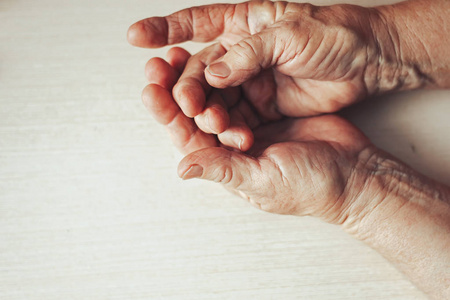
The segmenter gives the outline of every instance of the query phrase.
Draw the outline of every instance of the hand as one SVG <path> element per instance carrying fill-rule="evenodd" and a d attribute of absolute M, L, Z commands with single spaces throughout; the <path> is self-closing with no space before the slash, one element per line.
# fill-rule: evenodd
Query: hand
<path fill-rule="evenodd" d="M 173 98 L 170 91 L 176 82 L 180 83 L 183 77 L 194 73 L 198 70 L 189 66 L 201 65 L 202 58 L 206 60 L 211 52 L 207 49 L 190 58 L 187 52 L 179 48 L 174 48 L 169 51 L 166 62 L 161 59 L 152 59 L 147 66 L 147 76 L 151 84 L 144 89 L 143 98 L 145 105 L 157 120 L 166 126 L 174 142 L 182 153 L 190 153 L 180 164 L 178 169 L 179 175 L 185 179 L 197 177 L 222 183 L 229 189 L 239 194 L 254 205 L 264 210 L 283 214 L 312 215 L 320 217 L 330 222 L 340 222 L 345 219 L 345 209 L 363 186 L 354 186 L 354 174 L 358 173 L 359 180 L 364 176 L 366 165 L 361 160 L 374 150 L 366 137 L 351 124 L 339 117 L 331 115 L 302 119 L 288 118 L 263 124 L 256 113 L 244 119 L 254 119 L 253 130 L 255 134 L 255 144 L 246 154 L 228 149 L 213 136 L 199 129 L 193 120 L 184 115 Z M 239 94 L 230 92 L 228 101 L 235 102 L 231 96 Z M 240 94 L 241 103 L 245 103 L 246 99 Z M 179 75 L 184 68 L 184 74 Z"/>
<path fill-rule="evenodd" d="M 221 183 L 228 189 L 242 197 L 258 208 L 271 213 L 314 216 L 335 224 L 341 224 L 345 220 L 346 210 L 363 186 L 353 184 L 355 172 L 369 176 L 370 171 L 364 172 L 365 167 L 360 156 L 363 151 L 371 145 L 359 130 L 341 118 L 331 115 L 302 119 L 288 119 L 273 122 L 255 129 L 255 146 L 246 153 L 229 150 L 219 146 L 197 150 L 184 158 L 179 165 L 177 174 L 184 179 L 199 178 Z M 374 149 L 365 151 L 370 152 Z"/>
<path fill-rule="evenodd" d="M 274 212 L 301 215 L 310 214 L 335 224 L 342 224 L 343 228 L 375 249 L 393 263 L 424 291 L 437 299 L 446 299 L 450 297 L 448 268 L 450 260 L 448 249 L 450 245 L 450 189 L 419 174 L 371 145 L 369 141 L 352 125 L 338 117 L 329 115 L 315 118 L 277 120 L 281 115 L 264 116 L 265 112 L 281 111 L 266 109 L 274 104 L 282 108 L 283 104 L 276 98 L 263 102 L 245 94 L 255 91 L 244 86 L 248 84 L 264 90 L 270 80 L 261 85 L 261 79 L 244 79 L 243 87 L 219 91 L 211 88 L 207 83 L 221 80 L 206 71 L 206 80 L 195 82 L 202 65 L 223 55 L 222 51 L 232 50 L 225 45 L 190 59 L 189 54 L 178 47 L 169 51 L 167 62 L 155 58 L 148 63 L 147 74 L 152 84 L 144 90 L 143 101 L 159 122 L 166 124 L 174 142 L 183 153 L 191 153 L 180 163 L 179 174 L 186 179 L 197 177 L 221 182 L 260 208 Z M 379 58 L 379 66 L 367 65 L 365 84 L 369 95 L 374 91 L 411 88 L 424 85 L 423 77 L 427 78 L 426 87 L 449 87 L 447 44 L 440 34 L 429 35 L 449 25 L 443 17 L 450 2 L 443 0 L 430 2 L 418 0 L 383 8 L 385 16 L 392 15 L 389 34 L 393 43 L 381 44 L 379 35 L 377 45 L 384 55 Z M 199 41 L 221 35 L 211 29 L 224 28 L 225 20 L 211 18 L 209 32 L 202 31 L 200 26 L 195 27 L 196 34 L 192 34 L 192 28 L 184 27 L 181 35 L 177 36 L 178 31 L 171 29 L 171 36 L 158 33 L 158 21 L 166 31 L 163 19 L 152 19 L 134 25 L 129 32 L 129 39 L 137 44 L 155 47 L 182 41 L 190 36 Z M 255 133 L 255 143 L 247 154 L 226 149 L 233 135 L 227 135 L 226 131 L 242 136 L 250 127 Z M 273 69 L 265 72 L 276 83 L 279 66 L 274 64 Z M 156 27 L 148 29 L 149 37 L 142 33 L 146 31 L 141 27 L 145 22 Z M 422 41 L 429 41 L 428 45 L 446 44 L 442 47 L 423 47 Z M 219 122 L 208 124 L 208 116 L 216 116 Z M 209 10 L 220 16 L 222 5 Z M 176 15 L 168 18 L 168 24 L 176 24 Z M 439 22 L 429 22 L 432 15 L 438 15 Z M 224 32 L 232 39 L 232 31 L 225 28 Z M 234 70 L 230 68 L 230 75 L 223 80 L 232 79 Z M 418 14 L 425 16 L 419 20 L 410 17 Z M 177 85 L 173 99 L 171 91 L 178 79 Z M 206 16 L 198 9 L 194 16 Z M 392 48 L 398 49 L 400 43 L 402 51 L 397 54 Z M 320 15 L 320 9 L 315 9 L 314 16 Z M 196 25 L 204 24 L 194 17 Z M 207 134 L 208 130 L 212 133 L 217 132 L 218 136 Z M 195 122 L 183 113 L 195 117 Z M 396 61 L 396 57 L 403 57 L 402 62 Z M 260 6 L 271 6 L 264 1 Z M 231 85 L 240 85 L 238 80 Z M 289 105 L 287 96 L 284 101 Z"/>
<path fill-rule="evenodd" d="M 421 80 L 409 80 L 405 74 L 416 77 L 415 69 L 405 66 L 396 59 L 397 55 L 391 51 L 395 47 L 386 31 L 378 10 L 348 5 L 318 7 L 308 4 L 261 1 L 253 1 L 240 4 L 225 4 L 196 7 L 183 10 L 166 17 L 155 17 L 143 20 L 131 26 L 128 33 L 128 40 L 135 45 L 145 47 L 160 47 L 190 40 L 202 42 L 218 40 L 223 47 L 218 52 L 214 60 L 209 62 L 205 74 L 208 85 L 218 88 L 242 85 L 242 90 L 245 96 L 260 115 L 272 121 L 282 116 L 299 117 L 333 112 L 367 97 L 384 91 L 405 88 L 401 83 L 410 86 L 420 86 Z M 182 87 L 175 87 L 175 99 L 186 116 L 195 117 L 203 111 L 206 101 L 181 92 Z"/>
<path fill-rule="evenodd" d="M 199 63 L 195 56 L 189 59 L 189 53 L 179 48 L 169 50 L 166 62 L 161 59 L 150 60 L 147 71 L 157 69 L 158 73 L 146 72 L 151 84 L 144 90 L 143 99 L 149 110 L 159 122 L 165 124 L 174 142 L 183 153 L 191 153 L 179 164 L 178 173 L 185 179 L 196 177 L 219 182 L 259 208 L 273 212 L 298 215 L 312 215 L 334 224 L 341 224 L 343 228 L 355 237 L 362 240 L 382 254 L 402 271 L 425 292 L 437 299 L 447 299 L 450 295 L 448 270 L 450 239 L 450 189 L 422 176 L 381 151 L 374 148 L 362 133 L 346 121 L 338 117 L 330 115 L 303 119 L 288 119 L 255 126 L 255 144 L 248 154 L 225 149 L 214 136 L 199 129 L 194 121 L 183 114 L 170 93 L 170 89 L 177 81 L 181 72 L 190 70 L 185 63 Z"/>

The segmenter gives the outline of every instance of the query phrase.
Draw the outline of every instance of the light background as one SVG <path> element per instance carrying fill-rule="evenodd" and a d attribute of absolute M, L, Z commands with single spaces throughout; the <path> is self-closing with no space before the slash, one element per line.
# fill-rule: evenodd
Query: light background
<path fill-rule="evenodd" d="M 151 0 L 115 1 L 0 0 L 0 299 L 424 299 L 423 295 L 377 253 L 344 233 L 337 227 L 313 219 L 274 215 L 258 211 L 214 184 L 197 181 L 182 182 L 176 175 L 176 166 L 181 157 L 172 146 L 163 128 L 150 118 L 140 101 L 140 93 L 145 84 L 143 65 L 152 56 L 164 56 L 167 49 L 155 50 L 133 48 L 126 43 L 126 29 L 135 21 L 152 15 L 163 15 L 188 6 L 206 4 L 212 1 Z M 380 98 L 359 105 L 346 113 L 377 145 L 405 161 L 420 171 L 450 185 L 449 91 L 418 91 Z M 362 5 L 387 3 L 393 1 L 350 1 Z M 189 43 L 185 46 L 194 53 L 203 46 Z M 313 3 L 330 4 L 337 1 L 317 1 Z"/>

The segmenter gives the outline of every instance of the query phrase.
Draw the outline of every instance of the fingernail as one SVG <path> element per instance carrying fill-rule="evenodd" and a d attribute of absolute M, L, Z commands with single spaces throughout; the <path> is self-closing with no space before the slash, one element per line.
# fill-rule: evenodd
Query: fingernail
<path fill-rule="evenodd" d="M 202 176 L 203 172 L 203 168 L 199 165 L 194 164 L 183 174 L 182 179 L 185 180 L 191 179 L 194 178 L 198 178 Z"/>
<path fill-rule="evenodd" d="M 237 135 L 233 137 L 233 142 L 234 142 L 236 146 L 238 146 L 239 149 L 242 150 L 243 139 L 239 136 Z"/>
<path fill-rule="evenodd" d="M 205 122 L 210 131 L 214 133 L 214 131 L 211 125 L 211 121 L 209 115 L 210 114 L 206 114 Z"/>
<path fill-rule="evenodd" d="M 208 66 L 208 70 L 211 74 L 215 76 L 224 78 L 228 77 L 231 73 L 231 70 L 227 64 L 223 62 L 216 62 L 218 63 L 214 63 Z"/>

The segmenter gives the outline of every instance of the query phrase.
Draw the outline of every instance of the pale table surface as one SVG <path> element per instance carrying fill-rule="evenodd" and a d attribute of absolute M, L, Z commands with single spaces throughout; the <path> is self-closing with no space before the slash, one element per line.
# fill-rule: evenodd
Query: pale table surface
<path fill-rule="evenodd" d="M 313 219 L 274 215 L 259 211 L 213 184 L 196 181 L 183 182 L 176 176 L 176 166 L 181 157 L 172 146 L 163 128 L 150 118 L 140 101 L 140 93 L 145 84 L 142 67 L 150 57 L 164 55 L 167 49 L 151 50 L 132 48 L 125 41 L 127 27 L 135 21 L 148 16 L 166 14 L 184 7 L 211 2 L 207 0 L 186 1 L 176 0 L 157 1 L 151 0 L 114 1 L 0 0 L 0 185 L 0 299 L 424 299 L 423 295 L 376 252 L 345 234 L 338 228 Z M 350 110 L 347 114 L 376 144 L 405 161 L 420 171 L 450 185 L 449 91 L 420 91 L 400 94 L 373 100 Z M 363 5 L 385 3 L 390 1 L 352 1 Z M 194 53 L 202 46 L 190 43 L 185 46 Z"/>

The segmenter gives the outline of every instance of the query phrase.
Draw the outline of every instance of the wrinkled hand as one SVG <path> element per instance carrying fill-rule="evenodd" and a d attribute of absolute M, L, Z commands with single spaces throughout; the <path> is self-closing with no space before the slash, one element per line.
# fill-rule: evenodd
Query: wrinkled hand
<path fill-rule="evenodd" d="M 131 26 L 128 35 L 129 41 L 134 45 L 146 47 L 158 47 L 190 40 L 204 42 L 218 40 L 223 47 L 218 47 L 214 59 L 208 62 L 205 73 L 206 82 L 189 81 L 189 89 L 183 84 L 177 84 L 174 89 L 175 100 L 186 116 L 195 117 L 202 113 L 208 104 L 208 98 L 198 96 L 198 90 L 205 89 L 205 84 L 218 88 L 241 86 L 243 94 L 255 110 L 266 120 L 277 120 L 284 116 L 296 117 L 317 115 L 323 113 L 334 112 L 375 92 L 379 87 L 377 80 L 377 69 L 380 58 L 369 20 L 377 18 L 375 10 L 356 6 L 342 5 L 327 7 L 317 7 L 307 4 L 261 1 L 254 1 L 240 4 L 226 4 L 197 7 L 186 9 L 166 17 L 155 17 L 143 20 Z M 207 132 L 220 133 L 227 123 L 229 117 L 224 112 L 209 117 L 210 125 Z M 250 146 L 252 141 L 245 141 L 246 136 L 242 134 L 243 143 Z M 204 130 L 207 124 L 200 122 L 199 126 Z"/>
<path fill-rule="evenodd" d="M 448 299 L 449 223 L 449 188 L 419 174 L 387 154 L 375 148 L 359 130 L 341 118 L 331 115 L 300 119 L 286 117 L 308 116 L 323 112 L 331 112 L 356 101 L 362 96 L 394 89 L 416 88 L 421 86 L 448 87 L 448 69 L 442 61 L 448 61 L 446 51 L 431 51 L 422 45 L 429 32 L 437 32 L 443 23 L 448 2 L 417 0 L 383 8 L 393 27 L 380 29 L 388 32 L 384 39 L 389 44 L 381 44 L 372 40 L 371 29 L 358 24 L 372 24 L 377 11 L 350 6 L 338 6 L 319 8 L 303 4 L 256 2 L 238 5 L 217 5 L 186 10 L 165 18 L 152 18 L 133 25 L 129 32 L 129 40 L 136 45 L 156 47 L 188 40 L 207 41 L 218 38 L 221 44 L 212 46 L 192 57 L 179 47 L 169 50 L 167 61 L 152 58 L 145 69 L 151 84 L 143 92 L 144 103 L 158 121 L 165 124 L 175 144 L 186 156 L 179 165 L 178 172 L 183 179 L 200 178 L 221 183 L 259 208 L 276 213 L 317 216 L 328 222 L 342 225 L 344 229 L 382 254 L 426 292 L 438 299 Z M 440 35 L 436 36 L 429 45 L 439 44 Z M 224 60 L 228 66 L 212 64 Z M 228 146 L 248 152 L 236 151 Z"/>
<path fill-rule="evenodd" d="M 386 154 L 374 148 L 359 130 L 341 118 L 331 115 L 301 119 L 288 119 L 263 123 L 254 118 L 255 143 L 248 153 L 227 149 L 216 137 L 199 129 L 195 122 L 184 114 L 172 97 L 171 88 L 187 74 L 195 75 L 203 60 L 208 61 L 208 49 L 189 59 L 189 53 L 179 48 L 174 48 L 168 52 L 167 62 L 160 59 L 152 59 L 147 66 L 147 74 L 151 83 L 143 92 L 144 103 L 159 122 L 165 124 L 174 142 L 183 153 L 190 153 L 179 164 L 178 172 L 183 179 L 200 178 L 218 182 L 259 208 L 275 213 L 316 216 L 327 222 L 340 225 L 349 233 L 362 240 L 385 256 L 426 292 L 438 299 L 447 299 L 449 294 L 448 284 L 449 240 L 450 192 L 449 188 L 425 178 Z M 248 99 L 234 90 L 219 92 L 212 89 L 211 94 L 216 93 L 216 102 L 224 101 L 248 103 Z M 227 108 L 231 115 L 234 106 Z"/>
<path fill-rule="evenodd" d="M 318 216 L 330 222 L 338 222 L 343 215 L 343 210 L 362 187 L 355 186 L 354 174 L 364 174 L 365 164 L 361 162 L 361 153 L 371 151 L 371 145 L 367 138 L 351 124 L 339 117 L 330 115 L 301 119 L 289 118 L 264 123 L 260 121 L 261 116 L 250 108 L 239 109 L 235 107 L 244 107 L 248 100 L 245 95 L 234 89 L 226 91 L 210 90 L 217 102 L 235 103 L 227 110 L 231 115 L 236 108 L 242 120 L 252 120 L 251 127 L 255 135 L 254 144 L 247 153 L 229 149 L 214 135 L 206 133 L 199 128 L 194 121 L 183 113 L 172 96 L 171 90 L 174 85 L 194 74 L 201 74 L 203 63 L 212 57 L 215 45 L 190 58 L 188 53 L 180 48 L 173 48 L 168 53 L 167 62 L 161 59 L 152 59 L 147 65 L 147 76 L 151 84 L 146 87 L 143 93 L 143 102 L 156 119 L 167 127 L 173 141 L 182 153 L 188 154 L 180 163 L 178 173 L 183 179 L 200 178 L 221 183 L 256 206 L 264 210 L 283 214 L 308 215 Z"/>

